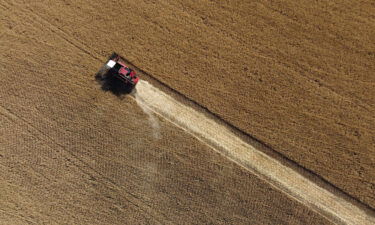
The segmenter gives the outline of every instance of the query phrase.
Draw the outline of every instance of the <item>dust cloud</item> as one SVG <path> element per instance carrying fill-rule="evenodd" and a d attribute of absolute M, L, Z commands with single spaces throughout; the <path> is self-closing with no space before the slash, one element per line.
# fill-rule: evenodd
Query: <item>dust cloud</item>
<path fill-rule="evenodd" d="M 148 117 L 148 119 L 149 123 L 152 128 L 152 134 L 155 139 L 161 139 L 162 136 L 160 130 L 160 126 L 158 118 L 154 115 L 153 111 L 146 105 L 144 101 L 137 92 L 136 89 L 132 94 L 134 97 L 138 105 Z"/>
<path fill-rule="evenodd" d="M 253 146 L 237 137 L 233 132 L 223 125 L 218 123 L 206 114 L 189 107 L 163 92 L 146 81 L 141 80 L 137 86 L 137 94 L 134 95 L 137 102 L 140 106 L 149 116 L 151 124 L 155 119 L 153 112 L 190 134 L 209 146 L 214 150 L 251 172 L 257 174 L 278 189 L 298 201 L 313 208 L 320 214 L 335 222 L 347 224 L 374 224 L 375 220 L 364 210 L 352 204 L 352 203 L 317 185 L 297 172 L 258 150 Z"/>

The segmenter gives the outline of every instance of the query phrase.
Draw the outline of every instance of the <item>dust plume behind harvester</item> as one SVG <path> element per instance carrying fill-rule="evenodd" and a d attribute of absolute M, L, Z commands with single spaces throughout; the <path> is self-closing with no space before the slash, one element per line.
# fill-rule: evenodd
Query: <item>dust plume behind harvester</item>
<path fill-rule="evenodd" d="M 131 93 L 134 89 L 139 80 L 139 78 L 134 70 L 126 65 L 124 58 L 114 52 L 108 59 L 106 63 L 104 64 L 96 75 L 96 79 L 101 83 L 102 89 L 106 91 L 110 91 L 117 95 L 126 94 Z"/>

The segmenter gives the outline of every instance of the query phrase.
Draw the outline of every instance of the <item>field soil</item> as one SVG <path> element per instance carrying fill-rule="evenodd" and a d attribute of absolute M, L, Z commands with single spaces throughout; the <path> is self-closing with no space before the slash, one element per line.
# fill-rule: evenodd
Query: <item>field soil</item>
<path fill-rule="evenodd" d="M 174 89 L 202 105 L 223 119 L 305 168 L 318 175 L 371 208 L 375 209 L 375 73 L 375 20 L 374 16 L 375 6 L 372 1 L 332 1 L 325 3 L 285 1 L 199 1 L 133 1 L 111 2 L 98 0 L 90 2 L 68 0 L 62 1 L 28 1 L 17 0 L 10 2 L 0 1 L 0 76 L 2 80 L 0 91 L 0 223 L 9 224 L 211 224 L 331 224 L 325 218 L 277 190 L 254 175 L 214 152 L 197 140 L 161 118 L 149 117 L 132 97 L 117 97 L 108 92 L 102 92 L 93 77 L 111 51 L 116 51 L 133 63 Z"/>
<path fill-rule="evenodd" d="M 221 156 L 192 136 L 163 119 L 151 114 L 131 96 L 118 97 L 109 92 L 103 92 L 94 77 L 101 64 L 99 60 L 88 54 L 86 49 L 76 45 L 74 39 L 30 11 L 2 2 L 0 6 L 1 43 L 0 72 L 1 82 L 0 93 L 0 224 L 333 224 L 306 206 L 290 198 L 243 168 Z"/>
<path fill-rule="evenodd" d="M 22 8 L 22 14 L 30 15 L 67 41 L 82 49 L 90 56 L 103 59 L 114 50 L 125 56 L 130 61 L 188 97 L 196 101 L 225 120 L 341 189 L 370 207 L 375 209 L 375 106 L 375 20 L 374 16 L 375 6 L 373 1 L 331 1 L 327 2 L 293 1 L 223 1 L 215 2 L 207 0 L 197 2 L 192 0 L 166 1 L 136 1 L 110 2 L 97 0 L 88 4 L 83 1 L 66 0 L 57 2 L 16 0 L 6 6 Z M 100 66 L 98 62 L 89 67 Z"/>

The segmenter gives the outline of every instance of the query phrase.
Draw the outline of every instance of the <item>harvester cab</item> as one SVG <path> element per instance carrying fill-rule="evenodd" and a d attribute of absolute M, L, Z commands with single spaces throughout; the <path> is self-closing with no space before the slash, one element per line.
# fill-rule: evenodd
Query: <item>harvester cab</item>
<path fill-rule="evenodd" d="M 120 93 L 126 92 L 130 93 L 134 88 L 138 82 L 139 78 L 134 70 L 126 65 L 125 61 L 122 57 L 115 53 L 113 53 L 105 64 L 101 69 L 97 75 L 97 79 L 103 83 L 107 83 L 105 88 L 111 90 L 116 89 L 116 92 L 122 92 Z M 122 86 L 123 91 L 120 91 Z"/>
<path fill-rule="evenodd" d="M 134 87 L 138 83 L 139 79 L 135 71 L 127 66 L 124 62 L 120 56 L 114 53 L 110 58 L 107 63 L 106 66 L 108 69 L 108 73 L 119 79 L 127 85 L 130 85 Z"/>

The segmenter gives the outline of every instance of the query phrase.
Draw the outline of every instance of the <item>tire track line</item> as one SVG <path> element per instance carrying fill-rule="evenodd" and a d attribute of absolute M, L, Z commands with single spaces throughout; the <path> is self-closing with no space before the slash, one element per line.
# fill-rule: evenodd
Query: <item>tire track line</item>
<path fill-rule="evenodd" d="M 36 12 L 31 8 L 26 6 L 21 7 L 17 10 L 21 10 L 23 11 L 27 14 L 31 13 L 34 17 L 34 21 L 37 22 L 42 25 L 45 24 L 48 29 L 62 39 L 68 43 L 86 54 L 91 57 L 101 62 L 100 56 L 96 54 L 94 54 L 90 51 L 86 50 L 87 46 L 74 38 L 71 38 L 69 34 L 59 27 L 54 25 L 42 16 Z M 18 16 L 18 18 L 22 18 L 20 17 Z"/>
<path fill-rule="evenodd" d="M 161 217 L 165 217 L 162 219 L 167 219 L 166 215 L 161 213 L 160 215 L 154 210 L 150 207 L 145 205 L 143 201 L 137 196 L 119 185 L 113 180 L 100 172 L 91 166 L 77 155 L 58 142 L 48 135 L 43 132 L 23 118 L 16 115 L 4 107 L 0 105 L 0 114 L 4 115 L 8 119 L 12 120 L 14 122 L 19 123 L 25 125 L 35 132 L 33 132 L 34 134 L 38 134 L 45 139 L 45 141 L 49 147 L 53 149 L 48 142 L 53 143 L 59 147 L 62 150 L 72 156 L 77 162 L 73 164 L 83 173 L 91 175 L 91 173 L 95 174 L 103 179 L 103 184 L 108 186 L 112 186 L 116 189 L 124 192 L 129 196 L 124 196 L 125 199 L 137 209 L 141 212 L 145 214 L 148 220 L 153 220 L 157 224 L 171 224 L 171 222 L 167 221 L 162 222 Z M 75 47 L 86 54 L 99 62 L 102 62 L 98 56 L 85 49 L 85 45 L 83 48 L 79 41 L 72 41 L 64 31 L 57 27 L 53 25 L 33 11 L 22 8 L 20 9 L 26 13 L 30 13 L 35 16 L 33 21 L 38 23 L 42 25 L 45 24 L 48 29 L 53 33 L 71 45 Z M 18 19 L 23 19 L 18 16 Z M 81 163 L 83 167 L 79 166 Z"/>
<path fill-rule="evenodd" d="M 149 206 L 145 207 L 144 203 L 139 197 L 132 193 L 128 191 L 123 187 L 119 185 L 113 180 L 100 172 L 94 168 L 82 159 L 76 154 L 66 148 L 66 147 L 59 143 L 36 127 L 24 119 L 18 116 L 11 112 L 7 109 L 0 105 L 0 113 L 13 122 L 17 124 L 26 126 L 30 128 L 30 130 L 34 136 L 39 135 L 44 138 L 46 145 L 52 149 L 56 149 L 49 143 L 53 143 L 64 152 L 68 153 L 74 160 L 72 162 L 74 166 L 83 173 L 91 176 L 103 178 L 103 184 L 111 188 L 111 185 L 114 189 L 121 190 L 129 196 L 123 196 L 126 200 L 136 208 L 146 215 L 149 220 L 153 220 L 159 224 L 170 224 L 166 222 L 162 222 L 156 212 Z M 165 217 L 167 215 L 161 215 Z"/>
<path fill-rule="evenodd" d="M 255 174 L 292 198 L 305 205 L 331 221 L 338 224 L 375 224 L 375 218 L 369 213 L 355 205 L 317 185 L 289 167 L 283 165 L 278 161 L 265 154 L 242 140 L 227 128 L 211 119 L 203 113 L 197 111 L 177 101 L 165 93 L 156 88 L 146 81 L 141 80 L 137 86 L 137 90 L 134 96 L 137 100 L 141 101 L 155 113 L 192 135 L 213 149 L 247 170 Z"/>
<path fill-rule="evenodd" d="M 179 114 L 165 112 L 163 103 L 157 107 L 147 100 L 147 94 L 145 99 L 142 97 L 148 107 L 154 112 L 197 138 L 215 150 L 224 155 L 230 160 L 250 171 L 256 174 L 276 188 L 281 190 L 293 198 L 302 203 L 309 206 L 320 214 L 327 218 L 338 223 L 347 224 L 375 224 L 375 220 L 373 216 L 358 207 L 320 187 L 293 170 L 283 165 L 240 139 L 224 126 L 220 125 L 207 117 L 205 119 L 222 128 L 218 129 L 224 131 L 240 143 L 242 148 L 247 147 L 246 151 L 240 148 L 227 148 L 226 144 L 216 139 L 215 134 L 212 136 L 202 133 L 202 130 L 196 130 L 196 123 L 194 129 L 189 125 L 192 125 L 191 121 L 185 121 L 178 117 Z M 28 7 L 27 11 L 33 14 L 43 23 L 47 24 L 49 29 L 58 36 L 100 62 L 100 54 L 93 54 L 91 51 L 84 49 L 88 47 L 76 39 L 70 37 L 66 32 L 52 24 Z M 314 197 L 310 194 L 317 190 L 319 194 L 329 199 L 320 201 L 318 197 Z M 259 164 L 263 161 L 277 166 L 273 168 L 269 166 L 264 168 Z M 175 107 L 177 102 L 170 97 L 164 94 L 164 97 L 172 101 Z M 296 184 L 292 185 L 295 178 L 299 183 L 304 184 L 302 188 Z M 176 105 L 181 109 L 188 108 L 188 107 L 180 103 Z M 302 189 L 311 186 L 312 190 L 304 193 Z M 190 115 L 199 114 L 196 110 L 190 109 L 194 113 Z M 160 97 L 161 91 L 157 90 L 158 95 L 153 97 Z M 285 175 L 285 177 L 278 178 L 279 175 Z M 140 82 L 144 84 L 149 85 L 147 82 Z M 343 212 L 336 211 L 341 208 Z M 314 198 L 317 202 L 310 201 Z M 348 212 L 345 217 L 344 212 Z M 144 86 L 139 84 L 137 90 L 140 86 Z M 310 195 L 304 196 L 305 193 Z M 281 171 L 276 171 L 281 168 Z M 357 217 L 355 212 L 358 213 Z"/>
<path fill-rule="evenodd" d="M 27 223 L 28 224 L 38 224 L 38 223 L 32 220 L 31 219 L 33 218 L 28 219 L 30 218 L 27 218 L 24 216 L 13 213 L 10 213 L 3 209 L 0 209 L 0 212 L 13 218 L 15 217 Z"/>

